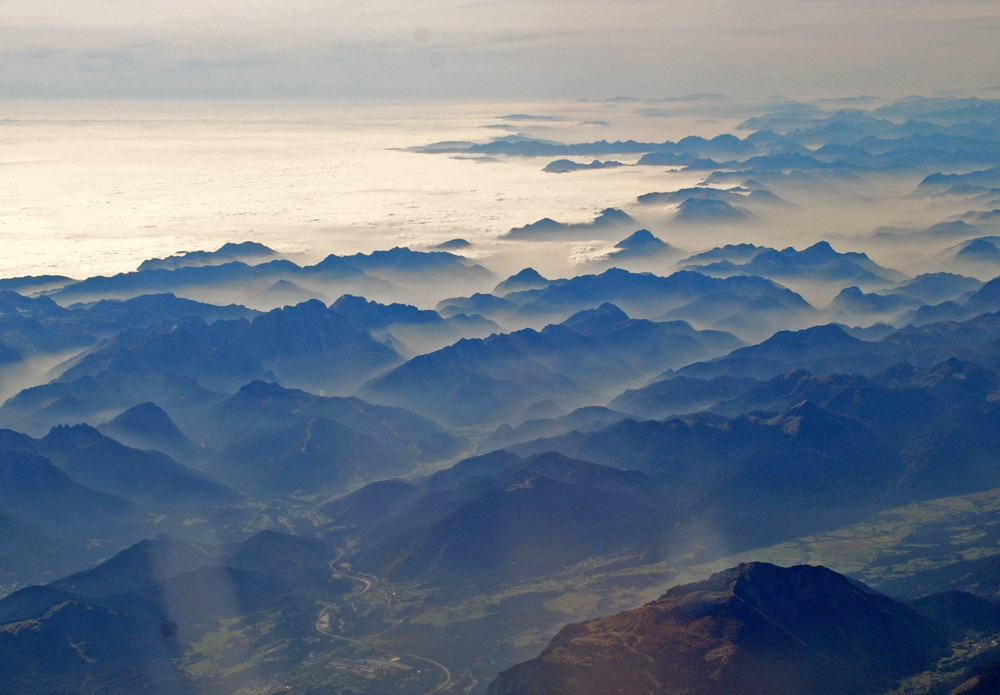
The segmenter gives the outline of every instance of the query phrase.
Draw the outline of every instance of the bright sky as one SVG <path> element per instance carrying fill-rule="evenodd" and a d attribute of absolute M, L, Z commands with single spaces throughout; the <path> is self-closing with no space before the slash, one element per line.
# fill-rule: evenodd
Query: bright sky
<path fill-rule="evenodd" d="M 0 97 L 73 96 L 238 96 L 571 98 L 628 95 L 651 97 L 706 91 L 760 96 L 774 93 L 825 96 L 865 93 L 900 94 L 1000 87 L 1000 2 L 989 0 L 387 0 L 0 0 Z"/>

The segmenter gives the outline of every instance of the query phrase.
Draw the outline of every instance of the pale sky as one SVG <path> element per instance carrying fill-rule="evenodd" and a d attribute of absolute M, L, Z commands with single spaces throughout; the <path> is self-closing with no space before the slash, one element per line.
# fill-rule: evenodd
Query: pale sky
<path fill-rule="evenodd" d="M 892 95 L 1000 87 L 1000 2 L 989 0 L 478 0 L 0 0 L 0 97 L 72 96 L 245 97 L 311 96 L 344 97 L 574 98 L 625 95 L 652 97 L 716 91 L 740 96 L 782 94 L 829 96 L 874 93 Z"/>

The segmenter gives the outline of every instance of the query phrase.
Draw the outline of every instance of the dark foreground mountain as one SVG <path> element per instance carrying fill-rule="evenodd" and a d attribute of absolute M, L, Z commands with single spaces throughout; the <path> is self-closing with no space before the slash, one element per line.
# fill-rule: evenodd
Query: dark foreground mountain
<path fill-rule="evenodd" d="M 164 536 L 136 544 L 96 567 L 45 586 L 32 586 L 0 599 L 0 693 L 27 695 L 76 692 L 127 693 L 155 693 L 236 692 L 249 679 L 289 669 L 287 648 L 292 638 L 311 633 L 316 601 L 344 594 L 352 588 L 349 581 L 331 578 L 328 563 L 336 553 L 318 541 L 267 531 L 225 548 L 208 548 Z M 185 668 L 192 657 L 185 652 L 215 630 L 220 630 L 223 668 Z M 241 620 L 267 626 L 260 634 L 244 634 L 227 642 L 230 628 Z M 266 649 L 267 660 L 251 659 L 252 652 Z"/>
<path fill-rule="evenodd" d="M 658 599 L 632 611 L 569 626 L 560 631 L 540 656 L 502 672 L 489 689 L 490 695 L 606 695 L 666 695 L 829 695 L 874 693 L 888 689 L 905 676 L 932 666 L 948 645 L 946 630 L 909 608 L 822 567 L 799 566 L 785 569 L 764 563 L 750 563 L 716 574 L 706 581 L 674 588 Z"/>

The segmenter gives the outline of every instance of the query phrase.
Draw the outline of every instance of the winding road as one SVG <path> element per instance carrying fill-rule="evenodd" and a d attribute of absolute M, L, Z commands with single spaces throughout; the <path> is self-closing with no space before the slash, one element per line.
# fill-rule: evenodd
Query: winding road
<path fill-rule="evenodd" d="M 362 585 L 360 589 L 338 600 L 323 607 L 317 616 L 315 623 L 315 629 L 319 632 L 334 639 L 361 646 L 370 650 L 391 656 L 405 657 L 429 664 L 441 671 L 445 679 L 431 690 L 421 695 L 435 695 L 449 686 L 452 680 L 452 673 L 446 666 L 430 658 L 410 653 L 395 651 L 371 645 L 364 641 L 337 634 L 329 630 L 332 623 L 329 611 L 337 606 L 354 600 L 368 592 L 374 587 L 376 578 L 347 573 L 337 569 L 336 564 L 344 555 L 342 550 L 337 557 L 329 563 L 333 578 L 343 577 L 358 582 Z M 388 604 L 388 595 L 386 599 Z"/>

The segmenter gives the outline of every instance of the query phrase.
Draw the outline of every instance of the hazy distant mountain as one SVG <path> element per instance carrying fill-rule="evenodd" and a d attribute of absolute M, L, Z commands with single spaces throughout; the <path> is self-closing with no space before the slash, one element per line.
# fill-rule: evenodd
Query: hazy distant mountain
<path fill-rule="evenodd" d="M 679 204 L 676 212 L 672 218 L 675 223 L 693 224 L 742 223 L 753 219 L 753 215 L 749 212 L 725 201 L 711 198 L 688 197 Z"/>
<path fill-rule="evenodd" d="M 302 267 L 286 260 L 273 260 L 253 265 L 238 261 L 230 261 L 217 265 L 182 266 L 175 269 L 153 268 L 107 277 L 95 277 L 67 285 L 51 295 L 58 301 L 66 303 L 112 298 L 124 299 L 144 294 L 170 292 L 180 295 L 228 303 L 234 295 L 249 297 L 273 291 L 277 282 L 286 281 L 306 291 L 328 296 L 338 296 L 344 292 L 377 296 L 381 298 L 407 296 L 407 291 L 424 293 L 436 284 L 469 291 L 479 289 L 495 278 L 489 270 L 460 256 L 442 251 L 423 252 L 397 247 L 392 249 L 348 256 L 330 255 L 314 265 Z"/>
<path fill-rule="evenodd" d="M 671 518 L 649 478 L 633 471 L 621 471 L 548 453 L 522 460 L 503 451 L 467 460 L 406 487 L 379 483 L 323 506 L 323 515 L 335 519 L 346 519 L 345 510 L 352 510 L 351 523 L 369 530 L 359 548 L 358 563 L 398 578 L 421 577 L 475 576 L 491 584 L 555 571 L 590 557 L 628 550 L 643 552 L 653 545 Z M 387 505 L 374 513 L 383 520 L 373 524 L 364 510 L 369 504 Z"/>
<path fill-rule="evenodd" d="M 746 262 L 739 264 L 724 260 L 701 266 L 689 265 L 691 269 L 713 274 L 733 274 L 738 273 L 779 278 L 797 278 L 833 282 L 878 283 L 883 284 L 887 281 L 897 282 L 907 279 L 905 275 L 897 271 L 880 266 L 872 261 L 864 253 L 852 252 L 841 253 L 834 250 L 828 242 L 822 241 L 800 251 L 788 246 L 780 251 L 768 249 L 755 254 Z"/>
<path fill-rule="evenodd" d="M 549 218 L 545 218 L 524 226 L 510 229 L 502 238 L 513 239 L 542 239 L 561 238 L 583 233 L 600 233 L 617 230 L 623 227 L 635 225 L 635 221 L 630 215 L 616 208 L 608 208 L 601 211 L 591 222 L 574 224 L 558 222 Z"/>
<path fill-rule="evenodd" d="M 959 219 L 941 222 L 922 228 L 880 227 L 871 235 L 873 239 L 883 241 L 903 241 L 912 242 L 922 240 L 938 241 L 948 239 L 968 239 L 982 234 L 982 230 L 978 227 L 963 220 Z"/>
<path fill-rule="evenodd" d="M 561 417 L 553 418 L 528 420 L 515 427 L 503 424 L 477 446 L 477 452 L 487 452 L 506 447 L 513 444 L 562 435 L 574 431 L 584 432 L 600 429 L 608 425 L 628 417 L 625 413 L 598 406 L 586 406 L 573 411 Z"/>
<path fill-rule="evenodd" d="M 664 204 L 680 204 L 689 199 L 720 201 L 738 207 L 757 204 L 768 205 L 787 205 L 787 203 L 774 193 L 762 187 L 756 188 L 749 188 L 742 186 L 738 186 L 727 189 L 723 189 L 706 186 L 685 188 L 670 192 L 652 192 L 638 196 L 637 201 L 641 205 Z"/>
<path fill-rule="evenodd" d="M 550 286 L 529 297 L 518 310 L 523 315 L 557 316 L 561 312 L 564 317 L 576 311 L 593 308 L 605 302 L 614 303 L 628 313 L 637 317 L 652 317 L 713 296 L 722 297 L 739 296 L 733 307 L 757 298 L 774 300 L 791 311 L 808 313 L 812 308 L 799 295 L 770 281 L 752 277 L 735 277 L 720 279 L 689 271 L 681 271 L 664 278 L 646 273 L 632 273 L 614 268 L 597 275 L 583 275 Z"/>
<path fill-rule="evenodd" d="M 785 412 L 807 402 L 860 423 L 898 453 L 901 467 L 894 486 L 900 495 L 914 499 L 989 489 L 1000 483 L 1000 479 L 989 463 L 989 451 L 1000 443 L 994 433 L 1000 412 L 993 401 L 1000 392 L 1000 372 L 953 358 L 923 369 L 903 362 L 866 377 L 859 374 L 816 375 L 804 370 L 792 371 L 745 387 L 738 393 L 705 405 L 713 412 L 732 418 L 752 411 Z M 650 410 L 655 417 L 657 386 L 670 393 L 670 380 L 627 394 L 611 404 L 628 411 L 628 395 L 642 406 L 651 400 Z M 566 443 L 560 450 L 575 456 L 593 458 L 574 444 Z M 681 383 L 675 391 L 682 394 L 687 383 Z M 652 392 L 652 398 L 638 400 L 646 392 Z M 694 392 L 700 382 L 692 382 Z M 720 377 L 705 386 L 725 379 Z"/>
<path fill-rule="evenodd" d="M 800 171 L 844 167 L 845 163 L 838 158 L 834 161 L 825 161 L 813 156 L 799 152 L 776 152 L 776 153 L 761 155 L 749 158 L 730 168 L 758 177 L 764 172 L 796 170 Z"/>
<path fill-rule="evenodd" d="M 289 386 L 308 386 L 314 389 L 328 389 L 341 392 L 350 390 L 351 386 L 398 361 L 398 357 L 394 350 L 374 340 L 365 331 L 356 329 L 337 312 L 314 300 L 296 306 L 270 312 L 254 319 L 245 338 L 244 350 L 267 366 L 270 372 Z"/>
<path fill-rule="evenodd" d="M 566 159 L 560 159 L 549 162 L 542 170 L 548 173 L 566 173 L 584 170 L 589 170 L 613 168 L 624 166 L 621 162 L 614 160 L 601 161 L 595 159 L 588 163 L 581 163 Z"/>
<path fill-rule="evenodd" d="M 443 317 L 450 317 L 462 314 L 477 314 L 496 319 L 502 321 L 504 317 L 514 313 L 523 302 L 484 293 L 475 293 L 470 296 L 449 298 L 438 303 L 435 308 Z"/>
<path fill-rule="evenodd" d="M 895 499 L 896 483 L 905 466 L 880 439 L 858 421 L 838 415 L 805 401 L 780 414 L 753 412 L 729 420 L 707 413 L 663 421 L 623 420 L 595 432 L 569 434 L 511 446 L 510 451 L 525 456 L 548 450 L 618 468 L 637 470 L 664 484 L 680 520 L 671 539 L 672 552 L 699 552 L 704 533 L 722 533 L 732 547 L 755 547 L 846 521 Z"/>
<path fill-rule="evenodd" d="M 892 289 L 892 293 L 916 298 L 927 304 L 933 304 L 959 297 L 965 293 L 977 290 L 982 286 L 982 282 L 974 278 L 950 273 L 940 272 L 919 275 L 913 279 Z"/>
<path fill-rule="evenodd" d="M 423 324 L 442 325 L 446 322 L 436 312 L 429 310 L 422 310 L 412 306 L 398 303 L 389 305 L 382 304 L 359 297 L 350 295 L 343 295 L 330 307 L 361 330 L 382 329 L 397 324 Z"/>
<path fill-rule="evenodd" d="M 377 340 L 392 345 L 395 350 L 412 355 L 439 349 L 462 338 L 474 338 L 483 337 L 502 330 L 499 325 L 478 315 L 469 316 L 464 314 L 451 315 L 446 319 L 433 310 L 421 310 L 409 305 L 399 304 L 387 305 L 344 294 L 330 308 L 345 318 L 358 330 L 366 331 Z"/>
<path fill-rule="evenodd" d="M 812 695 L 885 692 L 905 677 L 931 667 L 950 647 L 944 628 L 909 608 L 822 567 L 799 566 L 784 569 L 764 563 L 750 563 L 716 574 L 706 581 L 675 587 L 652 603 L 618 615 L 569 626 L 560 631 L 539 657 L 502 672 L 489 688 L 490 695 L 585 695 L 617 692 L 632 695 L 696 692 L 706 695 Z"/>
<path fill-rule="evenodd" d="M 683 167 L 689 165 L 698 159 L 696 155 L 688 153 L 686 154 L 679 154 L 672 152 L 650 152 L 642 155 L 636 163 L 637 166 L 679 166 Z"/>
<path fill-rule="evenodd" d="M 297 423 L 285 429 L 266 428 L 259 434 L 246 437 L 223 449 L 213 469 L 220 476 L 259 498 L 268 498 L 295 493 L 308 494 L 337 494 L 363 483 L 382 478 L 408 474 L 412 471 L 413 461 L 411 456 L 377 440 L 358 433 L 343 424 L 324 418 L 314 418 L 304 423 Z"/>
<path fill-rule="evenodd" d="M 128 446 L 140 449 L 154 449 L 167 454 L 179 461 L 190 464 L 203 458 L 205 453 L 183 434 L 166 412 L 152 402 L 139 403 L 98 427 L 100 432 Z"/>
<path fill-rule="evenodd" d="M 1000 263 L 1000 237 L 993 236 L 989 237 L 982 237 L 966 241 L 959 245 L 958 249 L 954 254 L 954 258 L 958 260 L 971 262 L 996 264 Z"/>
<path fill-rule="evenodd" d="M 1000 209 L 994 209 L 992 210 L 982 210 L 972 211 L 965 213 L 960 216 L 960 220 L 976 225 L 981 224 L 995 225 L 1000 221 Z"/>
<path fill-rule="evenodd" d="M 614 250 L 607 255 L 607 259 L 614 262 L 638 259 L 653 259 L 680 252 L 676 248 L 664 242 L 645 229 L 641 229 L 614 245 Z"/>
<path fill-rule="evenodd" d="M 743 342 L 726 332 L 707 330 L 697 331 L 684 321 L 657 322 L 641 319 L 632 319 L 614 304 L 605 303 L 594 309 L 580 311 L 569 318 L 562 324 L 582 334 L 597 339 L 608 351 L 618 354 L 642 373 L 659 372 L 661 367 L 689 363 L 699 354 L 724 354 L 740 346 Z"/>
<path fill-rule="evenodd" d="M 471 247 L 474 245 L 465 239 L 461 238 L 456 238 L 454 239 L 448 240 L 435 245 L 432 250 L 443 251 L 450 251 L 466 249 Z"/>
<path fill-rule="evenodd" d="M 892 346 L 851 337 L 840 327 L 832 324 L 795 331 L 780 331 L 760 344 L 738 349 L 723 358 L 690 365 L 678 371 L 681 375 L 706 379 L 726 375 L 766 379 L 797 368 L 804 368 L 817 373 L 824 373 L 879 370 L 898 360 L 892 355 L 895 351 Z"/>
<path fill-rule="evenodd" d="M 197 319 L 184 319 L 174 323 L 159 324 L 143 330 L 127 331 L 90 351 L 62 375 L 62 381 L 71 381 L 86 375 L 95 376 L 104 371 L 136 379 L 147 378 L 152 374 L 171 373 L 191 377 L 210 388 L 234 390 L 253 378 L 278 377 L 290 385 L 306 383 L 313 387 L 346 390 L 371 374 L 387 367 L 401 359 L 392 349 L 374 340 L 364 331 L 353 327 L 344 317 L 315 299 L 292 307 L 287 307 L 256 316 L 252 321 L 221 321 L 208 325 Z"/>
<path fill-rule="evenodd" d="M 69 422 L 102 422 L 128 408 L 139 403 L 155 401 L 179 421 L 195 418 L 200 411 L 225 398 L 226 394 L 203 389 L 193 378 L 179 376 L 173 372 L 144 374 L 141 378 L 133 378 L 133 372 L 126 369 L 119 371 L 103 371 L 94 376 L 85 375 L 72 381 L 52 381 L 43 385 L 23 390 L 0 406 L 0 424 L 42 437 L 51 427 Z"/>
<path fill-rule="evenodd" d="M 721 291 L 710 294 L 667 312 L 655 318 L 659 320 L 681 320 L 729 331 L 750 342 L 763 339 L 783 327 L 807 325 L 811 307 L 807 310 L 797 307 L 789 306 L 790 302 L 780 295 L 748 296 L 738 291 Z M 746 277 L 734 275 L 732 279 Z"/>
<path fill-rule="evenodd" d="M 35 356 L 66 358 L 74 352 L 93 345 L 102 339 L 124 330 L 146 327 L 162 321 L 176 320 L 185 316 L 198 317 L 209 322 L 222 319 L 251 317 L 257 313 L 237 305 L 215 306 L 177 298 L 172 295 L 146 295 L 126 301 L 100 301 L 88 307 L 63 308 L 47 297 L 27 298 L 12 292 L 0 292 L 0 360 L 12 363 Z"/>
<path fill-rule="evenodd" d="M 470 284 L 477 285 L 494 279 L 493 274 L 486 268 L 458 255 L 442 251 L 421 252 L 412 250 L 406 247 L 395 247 L 388 250 L 377 250 L 367 254 L 358 253 L 353 255 L 340 257 L 343 262 L 356 267 L 366 274 L 391 282 L 404 284 L 435 282 L 449 284 Z M 329 264 L 336 256 L 328 256 L 326 260 L 317 265 Z M 308 272 L 311 266 L 302 270 Z"/>
<path fill-rule="evenodd" d="M 125 301 L 105 300 L 99 301 L 87 308 L 86 317 L 91 320 L 98 319 L 107 323 L 108 327 L 104 331 L 137 328 L 165 321 L 172 321 L 187 317 L 199 317 L 207 323 L 212 323 L 216 321 L 242 318 L 251 319 L 261 313 L 239 305 L 229 304 L 222 306 L 203 303 L 177 297 L 170 293 L 143 295 Z"/>
<path fill-rule="evenodd" d="M 920 367 L 929 367 L 955 356 L 985 364 L 996 364 L 998 355 L 997 331 L 1000 326 L 1000 313 L 980 313 L 980 308 L 985 312 L 989 306 L 996 306 L 1000 289 L 1000 281 L 991 281 L 971 297 L 978 299 L 974 304 L 971 298 L 967 307 L 973 317 L 957 324 L 952 321 L 943 321 L 905 327 L 886 337 L 881 341 L 908 361 Z"/>
<path fill-rule="evenodd" d="M 991 168 L 962 174 L 944 174 L 939 172 L 926 176 L 917 187 L 915 194 L 924 195 L 940 195 L 944 194 L 961 195 L 980 194 L 986 192 L 996 192 L 1000 187 L 1000 165 Z"/>
<path fill-rule="evenodd" d="M 892 293 L 883 294 L 877 293 L 865 293 L 855 285 L 844 289 L 832 300 L 829 308 L 835 318 L 839 316 L 863 316 L 867 318 L 878 317 L 892 317 L 903 311 L 914 308 L 923 304 L 920 300 L 905 295 Z"/>
<path fill-rule="evenodd" d="M 523 419 L 532 405 L 541 401 L 552 401 L 566 409 L 577 406 L 613 384 L 638 379 L 640 374 L 620 357 L 609 353 L 600 342 L 563 326 L 551 325 L 540 331 L 526 329 L 507 334 L 497 334 L 481 340 L 464 340 L 438 351 L 416 357 L 363 387 L 361 393 L 366 399 L 407 408 L 450 425 L 500 422 Z"/>
<path fill-rule="evenodd" d="M 239 502 L 239 496 L 231 489 L 157 451 L 145 451 L 124 446 L 87 425 L 54 427 L 37 445 L 40 451 L 76 480 L 94 489 L 113 494 L 150 508 L 195 507 L 202 509 L 212 506 L 226 506 Z"/>
<path fill-rule="evenodd" d="M 751 339 L 760 339 L 780 328 L 807 325 L 815 311 L 800 295 L 765 278 L 737 275 L 719 279 L 690 271 L 680 271 L 666 277 L 612 268 L 598 275 L 583 275 L 564 280 L 553 280 L 543 288 L 509 293 L 502 298 L 483 294 L 445 300 L 437 308 L 443 316 L 465 311 L 480 313 L 506 325 L 539 325 L 546 321 L 562 321 L 575 312 L 594 308 L 603 303 L 614 303 L 633 317 L 660 320 L 688 320 L 698 327 L 731 330 Z"/>
<path fill-rule="evenodd" d="M 93 343 L 96 339 L 91 331 L 74 322 L 74 312 L 64 309 L 47 297 L 28 298 L 14 292 L 5 290 L 0 292 L 0 364 L 19 362 L 30 355 L 60 352 L 72 349 L 79 349 Z"/>
<path fill-rule="evenodd" d="M 228 506 L 240 500 L 234 491 L 157 451 L 148 451 L 127 447 L 87 425 L 54 427 L 45 437 L 37 440 L 8 430 L 0 431 L 0 446 L 10 451 L 41 456 L 47 464 L 53 464 L 72 478 L 72 482 L 134 503 L 144 508 L 160 510 L 197 507 Z M 42 473 L 47 468 L 36 462 L 36 469 Z M 120 506 L 109 502 L 109 510 Z"/>
<path fill-rule="evenodd" d="M 411 473 L 417 463 L 437 461 L 456 454 L 461 442 L 432 422 L 401 409 L 372 405 L 355 398 L 326 398 L 261 382 L 252 382 L 234 395 L 200 416 L 193 434 L 218 453 L 203 464 L 204 469 L 239 488 L 269 497 L 298 492 L 336 494 L 380 478 Z"/>
<path fill-rule="evenodd" d="M 738 244 L 730 244 L 693 255 L 682 261 L 687 265 L 695 266 L 720 261 L 728 261 L 734 264 L 743 264 L 748 262 L 758 255 L 773 249 L 749 243 L 742 243 Z"/>
<path fill-rule="evenodd" d="M 751 411 L 782 412 L 805 400 L 841 413 L 841 404 L 865 400 L 872 391 L 888 391 L 877 382 L 859 374 L 815 375 L 803 369 L 782 374 L 766 381 L 752 383 L 738 394 L 716 401 L 711 410 L 729 417 L 735 417 Z M 852 409 L 851 416 L 870 425 L 869 418 L 858 416 L 860 409 Z M 906 411 L 897 411 L 896 415 L 903 416 Z"/>
<path fill-rule="evenodd" d="M 197 317 L 146 328 L 126 331 L 96 346 L 75 361 L 56 384 L 39 387 L 35 394 L 62 387 L 85 378 L 93 379 L 106 373 L 113 382 L 122 383 L 123 388 L 147 394 L 142 400 L 160 400 L 145 390 L 155 384 L 153 377 L 168 374 L 182 375 L 204 382 L 207 387 L 228 389 L 254 378 L 268 376 L 268 372 L 259 361 L 244 348 L 249 332 L 249 323 L 244 321 L 218 322 L 209 326 Z M 82 406 L 106 408 L 111 405 L 89 398 Z M 15 400 L 27 400 L 30 393 L 22 393 Z M 122 403 L 127 407 L 134 403 Z"/>
<path fill-rule="evenodd" d="M 9 291 L 27 296 L 61 287 L 74 281 L 71 277 L 59 275 L 36 275 L 7 278 L 0 278 L 0 291 Z"/>
<path fill-rule="evenodd" d="M 874 114 L 891 118 L 909 118 L 944 124 L 973 120 L 981 120 L 987 123 L 995 121 L 1000 115 L 1000 109 L 996 100 L 988 100 L 975 97 L 955 97 L 951 96 L 931 97 L 912 95 L 875 109 Z"/>
<path fill-rule="evenodd" d="M 699 332 L 682 322 L 661 323 L 632 319 L 615 306 L 606 303 L 597 309 L 579 312 L 560 325 L 550 325 L 541 331 L 526 329 L 508 334 L 498 334 L 482 340 L 465 340 L 428 355 L 419 356 L 365 386 L 361 392 L 370 399 L 404 407 L 451 424 L 514 421 L 529 417 L 529 407 L 540 401 L 553 401 L 562 409 L 572 409 L 608 389 L 661 371 L 669 365 L 680 365 L 694 360 L 698 354 L 722 354 L 740 342 L 731 335 L 719 332 Z"/>
<path fill-rule="evenodd" d="M 710 379 L 698 379 L 681 376 L 660 380 L 638 389 L 627 390 L 608 404 L 608 408 L 644 418 L 661 419 L 673 415 L 694 412 L 741 394 L 758 382 L 751 378 L 735 376 L 721 376 Z"/>
<path fill-rule="evenodd" d="M 925 305 L 913 311 L 902 314 L 897 321 L 918 325 L 925 325 L 943 321 L 967 321 L 979 315 L 991 313 L 1000 311 L 1000 277 L 979 286 L 975 290 L 963 294 L 957 297 L 952 301 L 946 301 L 939 304 Z"/>
<path fill-rule="evenodd" d="M 509 293 L 534 289 L 541 289 L 547 286 L 551 282 L 532 268 L 528 267 L 507 278 L 496 286 L 492 293 L 501 297 Z"/>
<path fill-rule="evenodd" d="M 259 309 L 264 310 L 302 303 L 311 300 L 317 300 L 327 304 L 331 300 L 323 293 L 306 289 L 290 281 L 282 279 L 275 282 L 252 296 L 247 303 Z"/>
<path fill-rule="evenodd" d="M 240 243 L 228 242 L 215 251 L 195 251 L 182 253 L 159 259 L 149 259 L 140 264 L 138 271 L 157 269 L 175 269 L 189 266 L 220 265 L 227 262 L 238 261 L 253 264 L 275 259 L 281 255 L 261 243 L 247 241 Z"/>
<path fill-rule="evenodd" d="M 604 156 L 611 154 L 684 154 L 690 157 L 717 155 L 722 156 L 751 153 L 757 149 L 751 140 L 740 140 L 727 132 L 711 139 L 688 135 L 677 142 L 665 141 L 660 143 L 638 142 L 633 140 L 609 142 L 604 140 L 592 142 L 566 144 L 517 135 L 502 136 L 486 143 L 458 142 L 443 142 L 421 147 L 411 148 L 411 151 L 433 154 L 461 153 L 535 157 Z"/>
<path fill-rule="evenodd" d="M 55 300 L 65 303 L 96 301 L 102 299 L 127 299 L 145 294 L 170 293 L 190 297 L 197 294 L 199 298 L 207 297 L 211 300 L 228 301 L 235 295 L 245 293 L 248 288 L 254 288 L 253 294 L 262 291 L 279 280 L 294 278 L 302 269 L 290 261 L 276 260 L 252 266 L 239 261 L 230 261 L 220 265 L 200 266 L 184 266 L 176 269 L 158 268 L 118 274 L 110 277 L 98 276 L 67 285 L 51 295 Z"/>

